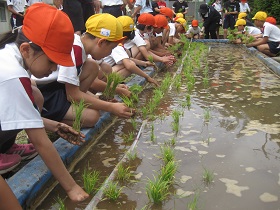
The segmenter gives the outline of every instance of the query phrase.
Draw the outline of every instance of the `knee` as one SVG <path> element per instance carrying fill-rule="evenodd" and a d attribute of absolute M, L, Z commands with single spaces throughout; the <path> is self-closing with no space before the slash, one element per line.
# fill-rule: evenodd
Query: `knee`
<path fill-rule="evenodd" d="M 99 111 L 90 109 L 87 109 L 86 114 L 85 112 L 85 116 L 82 123 L 82 127 L 94 127 L 95 125 L 98 121 L 100 117 Z"/>

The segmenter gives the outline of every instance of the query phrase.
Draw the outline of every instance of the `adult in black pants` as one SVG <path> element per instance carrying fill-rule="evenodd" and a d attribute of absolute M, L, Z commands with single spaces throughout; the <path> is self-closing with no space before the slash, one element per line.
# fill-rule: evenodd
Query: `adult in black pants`
<path fill-rule="evenodd" d="M 217 10 L 212 6 L 210 6 L 206 4 L 201 4 L 200 7 L 199 12 L 204 21 L 203 23 L 202 32 L 204 32 L 205 36 L 205 39 L 209 39 L 209 35 L 210 35 L 212 39 L 217 39 L 217 37 L 216 30 L 218 26 L 219 28 L 219 24 L 221 20 L 221 16 Z"/>
<path fill-rule="evenodd" d="M 102 13 L 108 13 L 116 17 L 122 16 L 123 14 L 123 0 L 101 0 L 102 6 Z"/>

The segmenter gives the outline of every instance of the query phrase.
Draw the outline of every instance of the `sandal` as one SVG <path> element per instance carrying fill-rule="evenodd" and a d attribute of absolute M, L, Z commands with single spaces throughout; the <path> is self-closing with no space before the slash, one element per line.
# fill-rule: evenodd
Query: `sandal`
<path fill-rule="evenodd" d="M 13 144 L 11 148 L 5 153 L 8 154 L 17 154 L 21 156 L 22 160 L 28 160 L 33 158 L 38 154 L 34 147 L 32 143 L 28 144 Z"/>

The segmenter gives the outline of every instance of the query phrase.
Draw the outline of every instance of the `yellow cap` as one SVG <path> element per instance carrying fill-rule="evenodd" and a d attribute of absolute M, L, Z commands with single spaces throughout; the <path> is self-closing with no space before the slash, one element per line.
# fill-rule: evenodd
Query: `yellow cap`
<path fill-rule="evenodd" d="M 247 17 L 247 13 L 243 12 L 240 12 L 238 16 L 238 19 L 242 19 L 246 17 Z"/>
<path fill-rule="evenodd" d="M 184 16 L 183 13 L 178 13 L 177 12 L 176 17 L 181 18 L 185 17 Z"/>
<path fill-rule="evenodd" d="M 186 23 L 186 20 L 183 18 L 179 18 L 174 21 L 177 22 L 183 25 L 187 24 Z"/>
<path fill-rule="evenodd" d="M 258 11 L 252 19 L 255 20 L 265 21 L 267 17 L 267 13 L 260 11 L 259 12 Z"/>
<path fill-rule="evenodd" d="M 237 26 L 245 26 L 246 25 L 246 21 L 243 19 L 238 19 L 235 24 L 235 28 Z"/>
<path fill-rule="evenodd" d="M 120 23 L 121 23 L 123 27 L 123 31 L 126 32 L 133 31 L 134 29 L 134 22 L 132 18 L 128 16 L 120 16 L 117 18 Z"/>
<path fill-rule="evenodd" d="M 121 41 L 125 39 L 125 37 L 123 37 L 123 27 L 121 23 L 113 16 L 109 14 L 105 13 L 103 14 L 96 14 L 89 17 L 85 24 L 86 28 L 86 31 L 96 37 L 108 40 L 109 41 Z"/>

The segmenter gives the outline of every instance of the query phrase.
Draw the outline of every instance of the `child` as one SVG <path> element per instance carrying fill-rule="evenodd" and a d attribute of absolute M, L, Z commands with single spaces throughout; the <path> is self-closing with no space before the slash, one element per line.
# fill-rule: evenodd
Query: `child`
<path fill-rule="evenodd" d="M 137 25 L 136 26 L 135 36 L 132 40 L 125 43 L 124 46 L 127 50 L 129 50 L 132 57 L 141 60 L 144 56 L 144 59 L 149 60 L 149 56 L 152 56 L 154 62 L 161 62 L 167 64 L 173 63 L 174 59 L 175 59 L 174 56 L 159 56 L 149 51 L 150 47 L 149 41 L 146 39 L 144 39 L 144 34 L 148 32 L 152 33 L 151 32 L 152 28 L 155 23 L 155 21 L 154 16 L 148 13 L 144 13 L 139 16 Z M 160 8 L 163 9 L 165 8 Z"/>
<path fill-rule="evenodd" d="M 274 25 L 278 24 L 277 23 L 276 19 L 273 17 L 271 16 L 266 18 L 266 22 L 268 22 Z"/>
<path fill-rule="evenodd" d="M 257 39 L 252 43 L 248 44 L 247 47 L 257 47 L 258 50 L 263 53 L 269 56 L 273 57 L 278 56 L 276 55 L 280 53 L 280 29 L 276 26 L 268 22 L 265 22 L 268 15 L 264 12 L 261 11 L 257 12 L 253 18 L 255 26 L 259 28 L 263 28 L 263 34 L 262 38 Z"/>
<path fill-rule="evenodd" d="M 147 61 L 147 62 L 135 59 L 132 61 L 129 57 L 125 49 L 121 43 L 120 45 L 119 45 L 113 49 L 111 55 L 104 58 L 105 62 L 110 64 L 112 67 L 113 72 L 116 72 L 125 78 L 129 76 L 133 73 L 143 77 L 149 82 L 154 84 L 158 87 L 158 83 L 152 78 L 140 69 L 136 64 L 144 66 L 153 65 L 153 64 Z M 134 22 L 132 18 L 128 16 L 122 16 L 118 17 L 118 19 L 123 27 L 124 33 L 123 31 L 123 36 L 127 37 L 124 42 L 125 42 L 129 41 L 132 37 L 133 40 L 134 32 Z"/>
<path fill-rule="evenodd" d="M 172 6 L 173 12 L 174 14 L 178 13 L 181 13 L 185 16 L 181 18 L 185 18 L 186 13 L 187 15 L 188 9 L 188 3 L 186 1 L 182 0 L 178 0 L 174 2 Z"/>
<path fill-rule="evenodd" d="M 32 90 L 29 72 L 40 78 L 48 75 L 57 68 L 57 63 L 67 66 L 73 65 L 71 58 L 71 44 L 73 41 L 74 30 L 70 20 L 66 14 L 49 5 L 41 3 L 36 3 L 29 7 L 25 16 L 22 29 L 19 31 L 16 42 L 11 44 L 7 44 L 4 49 L 0 49 L 1 71 L 0 81 L 1 87 L 0 115 L 1 127 L 0 133 L 1 137 L 1 142 L 16 135 L 20 130 L 24 129 L 27 134 L 29 139 L 33 144 L 36 150 L 52 173 L 67 193 L 71 200 L 76 201 L 81 201 L 87 198 L 88 194 L 75 182 L 65 167 L 60 157 L 52 143 L 49 139 L 44 128 L 44 124 L 39 112 L 35 107 L 34 98 L 32 94 Z M 8 199 L 7 202 L 13 202 Z M 41 23 L 43 18 L 44 24 Z"/>
<path fill-rule="evenodd" d="M 189 38 L 199 39 L 204 35 L 201 32 L 201 28 L 199 27 L 198 20 L 192 20 L 191 28 L 190 26 L 186 33 L 186 36 Z"/>
<path fill-rule="evenodd" d="M 36 82 L 44 97 L 44 107 L 46 110 L 41 112 L 43 116 L 50 119 L 63 122 L 69 125 L 72 125 L 75 115 L 72 108 L 71 101 L 75 101 L 78 102 L 82 100 L 89 106 L 83 110 L 81 119 L 83 127 L 93 127 L 100 118 L 99 110 L 110 112 L 120 117 L 128 118 L 133 115 L 133 110 L 129 108 L 122 103 L 114 103 L 101 100 L 88 92 L 97 76 L 99 72 L 99 66 L 94 60 L 99 60 L 111 54 L 112 49 L 116 47 L 125 37 L 122 37 L 123 31 L 121 23 L 112 15 L 105 13 L 91 16 L 86 23 L 86 33 L 81 36 L 75 36 L 72 52 L 72 59 L 75 65 L 70 67 L 60 66 L 56 72 L 49 77 L 42 80 L 36 79 Z"/>

